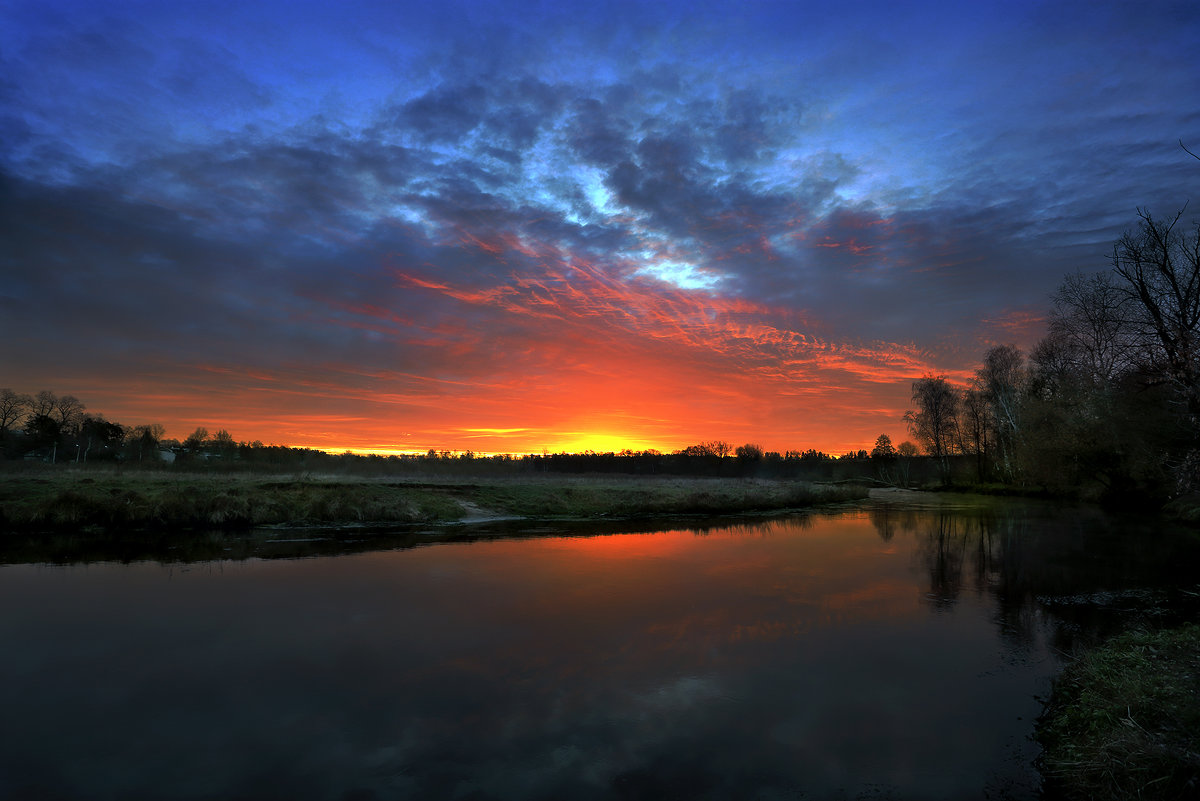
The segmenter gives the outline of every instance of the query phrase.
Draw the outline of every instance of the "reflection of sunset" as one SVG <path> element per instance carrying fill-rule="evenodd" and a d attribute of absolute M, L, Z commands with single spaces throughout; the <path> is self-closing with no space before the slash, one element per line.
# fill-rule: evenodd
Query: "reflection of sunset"
<path fill-rule="evenodd" d="M 665 644 L 681 640 L 703 629 L 719 640 L 731 642 L 793 637 L 839 622 L 920 618 L 928 613 L 912 583 L 910 558 L 879 537 L 876 527 L 863 515 L 836 519 L 784 520 L 715 529 L 703 534 L 681 531 L 475 543 L 473 556 L 490 569 L 531 571 L 529 581 L 555 597 L 555 615 L 574 607 L 581 616 L 607 616 L 609 607 L 621 609 L 648 605 L 662 610 L 652 636 Z M 717 608 L 704 601 L 706 584 L 738 587 Z M 530 609 L 528 615 L 540 616 L 543 612 Z M 763 584 L 763 575 L 771 575 L 771 582 Z"/>

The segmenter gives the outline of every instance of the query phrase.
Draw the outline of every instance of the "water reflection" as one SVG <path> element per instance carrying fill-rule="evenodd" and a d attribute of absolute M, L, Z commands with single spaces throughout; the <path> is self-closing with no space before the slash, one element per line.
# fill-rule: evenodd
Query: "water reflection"
<path fill-rule="evenodd" d="M 1194 536 L 1156 521 L 1131 517 L 1114 518 L 1092 507 L 1030 502 L 995 501 L 976 505 L 959 501 L 942 506 L 875 503 L 867 513 L 882 541 L 888 542 L 899 533 L 912 537 L 928 580 L 927 601 L 937 610 L 951 609 L 963 592 L 992 596 L 1000 634 L 1017 642 L 1029 642 L 1040 628 L 1052 632 L 1054 649 L 1068 654 L 1080 639 L 1090 643 L 1131 624 L 1167 625 L 1193 618 L 1196 608 L 1191 589 L 1200 581 L 1196 567 L 1200 544 Z"/>
<path fill-rule="evenodd" d="M 77 798 L 511 799 L 766 798 L 1033 798 L 1038 790 L 1029 733 L 1055 662 L 1053 651 L 1102 628 L 1104 617 L 1077 599 L 1153 590 L 1179 545 L 1123 546 L 1100 519 L 1042 508 L 921 509 L 876 505 L 839 514 L 651 532 L 482 538 L 321 558 L 78 565 L 15 564 L 0 568 L 0 674 L 0 797 Z"/>

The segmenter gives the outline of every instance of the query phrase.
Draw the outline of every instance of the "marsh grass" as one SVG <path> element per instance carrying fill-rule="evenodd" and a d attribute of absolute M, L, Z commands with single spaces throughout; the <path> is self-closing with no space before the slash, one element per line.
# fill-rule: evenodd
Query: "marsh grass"
<path fill-rule="evenodd" d="M 737 479 L 561 478 L 499 479 L 477 484 L 449 479 L 401 480 L 315 476 L 153 474 L 87 470 L 5 475 L 0 484 L 0 529 L 12 531 L 56 531 L 189 528 L 233 530 L 272 525 L 330 525 L 376 523 L 435 523 L 506 516 L 534 518 L 577 519 L 760 512 L 804 507 L 866 497 L 866 487 L 816 485 L 799 482 Z"/>
<path fill-rule="evenodd" d="M 817 485 L 799 482 L 735 479 L 577 479 L 495 483 L 472 487 L 477 504 L 515 516 L 557 518 L 632 517 L 667 515 L 708 515 L 771 511 L 866 498 L 867 488 L 858 485 L 842 486 Z"/>
<path fill-rule="evenodd" d="M 1088 653 L 1066 669 L 1055 684 L 1052 697 L 1038 725 L 1037 737 L 1045 750 L 1040 762 L 1050 796 L 1071 799 L 1190 799 L 1200 797 L 1200 626 L 1192 624 L 1178 629 L 1149 633 L 1142 632 L 1123 635 Z"/>
<path fill-rule="evenodd" d="M 8 478 L 0 484 L 0 526 L 14 530 L 55 530 L 89 528 L 173 528 L 236 529 L 262 525 L 379 522 L 407 523 L 455 520 L 462 516 L 461 506 L 443 494 L 417 487 L 360 480 L 334 480 L 312 479 L 282 480 L 235 476 L 210 477 L 101 474 L 93 477 L 69 474 L 52 477 Z"/>

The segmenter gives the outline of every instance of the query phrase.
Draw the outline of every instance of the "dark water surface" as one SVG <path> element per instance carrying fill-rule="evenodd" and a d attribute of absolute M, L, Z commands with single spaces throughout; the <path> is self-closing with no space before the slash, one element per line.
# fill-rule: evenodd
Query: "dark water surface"
<path fill-rule="evenodd" d="M 1173 586 L 1195 587 L 1196 547 L 1159 528 L 1115 523 L 1087 512 L 1024 504 L 914 508 L 876 503 L 841 513 L 652 533 L 491 538 L 312 558 L 0 566 L 0 798 L 127 799 L 630 799 L 1037 798 L 1039 781 L 1030 734 L 1062 652 L 1135 616 L 1155 621 L 1189 613 Z"/>

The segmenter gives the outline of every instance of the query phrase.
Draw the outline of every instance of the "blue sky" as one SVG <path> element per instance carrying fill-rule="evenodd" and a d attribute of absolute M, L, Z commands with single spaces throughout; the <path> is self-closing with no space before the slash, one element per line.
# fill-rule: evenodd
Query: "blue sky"
<path fill-rule="evenodd" d="M 1 225 L 0 386 L 71 393 L 125 424 L 160 421 L 181 438 L 194 426 L 227 427 L 239 439 L 365 449 L 520 451 L 563 448 L 678 447 L 701 438 L 759 442 L 770 449 L 869 447 L 879 432 L 901 439 L 911 380 L 932 372 L 964 379 L 990 344 L 1032 345 L 1041 335 L 1049 294 L 1067 272 L 1105 270 L 1112 243 L 1144 207 L 1161 214 L 1177 211 L 1200 183 L 1200 167 L 1177 143 L 1200 149 L 1200 8 L 1193 3 L 456 3 L 72 3 L 49 1 L 0 8 Z"/>

